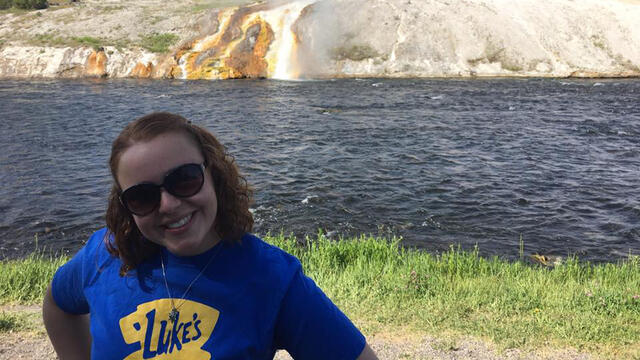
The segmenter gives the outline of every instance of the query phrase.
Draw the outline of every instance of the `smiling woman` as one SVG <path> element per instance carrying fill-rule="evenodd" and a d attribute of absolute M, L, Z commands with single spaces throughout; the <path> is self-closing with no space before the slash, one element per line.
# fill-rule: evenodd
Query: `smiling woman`
<path fill-rule="evenodd" d="M 45 297 L 43 309 L 45 327 L 60 359 L 84 358 L 103 359 L 131 357 L 189 359 L 193 358 L 272 359 L 277 349 L 286 349 L 295 359 L 377 359 L 361 333 L 303 271 L 298 259 L 250 234 L 253 222 L 249 209 L 251 190 L 237 169 L 233 159 L 211 133 L 178 115 L 167 113 L 152 113 L 128 124 L 113 143 L 110 161 L 113 184 L 107 212 L 107 227 L 96 232 L 74 258 L 58 270 Z"/>
<path fill-rule="evenodd" d="M 129 147 L 120 156 L 117 167 L 116 180 L 120 188 L 125 189 L 120 198 L 123 205 L 128 208 L 138 228 L 144 237 L 154 243 L 163 246 L 173 253 L 182 256 L 197 255 L 209 249 L 218 243 L 220 238 L 214 224 L 217 217 L 217 201 L 214 184 L 209 171 L 203 174 L 199 164 L 205 163 L 203 156 L 190 138 L 184 134 L 173 132 L 159 135 L 148 141 L 140 141 Z M 145 211 L 141 213 L 132 212 L 132 207 Z M 176 190 L 180 187 L 184 188 L 182 193 Z M 245 214 L 245 218 L 250 219 L 250 215 Z M 187 174 L 193 170 L 196 174 Z M 162 186 L 154 185 L 163 182 Z"/>

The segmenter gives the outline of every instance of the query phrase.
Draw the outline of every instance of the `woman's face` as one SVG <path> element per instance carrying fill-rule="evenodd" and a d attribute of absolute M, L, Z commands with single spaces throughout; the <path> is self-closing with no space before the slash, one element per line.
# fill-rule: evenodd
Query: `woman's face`
<path fill-rule="evenodd" d="M 150 214 L 143 216 L 133 215 L 136 224 L 145 238 L 166 248 L 172 253 L 179 256 L 190 256 L 202 253 L 214 246 L 220 239 L 214 227 L 217 211 L 217 200 L 213 183 L 208 170 L 206 168 L 204 182 L 200 191 L 191 197 L 182 198 L 171 195 L 162 187 L 160 205 Z M 180 165 L 192 163 L 200 164 L 204 162 L 203 156 L 196 145 L 185 133 L 170 132 L 156 137 L 148 141 L 135 143 L 123 152 L 118 163 L 117 178 L 122 190 L 143 182 L 161 184 L 166 174 Z"/>

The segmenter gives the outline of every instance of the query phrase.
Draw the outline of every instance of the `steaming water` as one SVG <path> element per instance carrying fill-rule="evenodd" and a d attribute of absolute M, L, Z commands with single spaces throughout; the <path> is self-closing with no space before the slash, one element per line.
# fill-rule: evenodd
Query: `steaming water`
<path fill-rule="evenodd" d="M 106 165 L 111 141 L 129 120 L 156 109 L 177 112 L 212 130 L 229 149 L 257 191 L 254 212 L 257 233 L 285 231 L 300 236 L 323 230 L 334 236 L 365 233 L 402 235 L 404 244 L 439 252 L 455 242 L 468 249 L 477 243 L 482 253 L 516 257 L 520 235 L 525 243 L 525 252 L 564 255 L 573 252 L 586 259 L 611 261 L 640 251 L 640 105 L 640 81 L 634 80 L 360 80 L 302 81 L 126 81 L 0 81 L 0 112 L 3 124 L 0 139 L 0 257 L 15 257 L 33 250 L 37 233 L 38 246 L 58 250 L 76 251 L 91 232 L 102 226 L 110 179 Z"/>

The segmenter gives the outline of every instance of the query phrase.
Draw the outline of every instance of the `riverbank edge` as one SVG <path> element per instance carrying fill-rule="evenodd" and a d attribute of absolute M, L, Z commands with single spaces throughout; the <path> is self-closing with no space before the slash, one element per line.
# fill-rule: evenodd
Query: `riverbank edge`
<path fill-rule="evenodd" d="M 467 351 L 485 354 L 470 358 L 503 359 L 541 358 L 560 359 L 639 358 L 640 354 L 640 263 L 638 256 L 613 264 L 592 264 L 574 259 L 561 259 L 554 267 L 524 261 L 510 262 L 496 258 L 486 259 L 479 257 L 477 251 L 463 251 L 452 247 L 450 251 L 439 254 L 400 248 L 397 239 L 384 239 L 365 236 L 335 241 L 320 235 L 315 239 L 297 239 L 278 235 L 264 238 L 299 258 L 306 271 L 356 323 L 379 349 L 406 355 L 410 358 L 458 358 Z M 11 314 L 18 314 L 14 324 L 38 313 L 42 294 L 56 268 L 66 261 L 67 257 L 55 257 L 37 253 L 23 260 L 0 261 L 0 309 L 0 331 L 38 339 L 44 339 L 43 325 L 23 327 L 11 324 Z"/>
<path fill-rule="evenodd" d="M 16 45 L 0 47 L 0 58 L 2 62 L 0 69 L 0 80 L 75 79 L 148 79 L 152 80 L 169 79 L 178 79 L 185 80 L 179 72 L 178 61 L 174 53 L 155 53 L 139 47 L 123 48 L 112 46 L 105 46 L 98 49 L 86 46 L 74 47 L 64 47 Z M 428 79 L 517 79 L 540 78 L 563 79 L 640 79 L 640 72 L 633 71 L 623 72 L 600 72 L 576 70 L 577 71 L 552 73 L 530 72 L 505 74 L 462 72 L 448 75 L 444 74 L 438 75 L 420 73 L 353 73 L 317 74 L 303 79 L 307 80 L 374 78 L 395 79 L 409 79 L 413 78 Z"/>

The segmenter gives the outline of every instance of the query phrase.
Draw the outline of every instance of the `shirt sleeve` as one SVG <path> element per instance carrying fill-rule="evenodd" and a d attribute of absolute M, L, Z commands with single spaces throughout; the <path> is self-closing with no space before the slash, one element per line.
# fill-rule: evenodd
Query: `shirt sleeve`
<path fill-rule="evenodd" d="M 303 274 L 302 269 L 298 268 L 283 299 L 275 327 L 275 341 L 279 348 L 285 348 L 294 359 L 310 360 L 317 359 L 355 360 L 364 348 L 366 341 L 364 337 L 360 332 L 346 316 L 322 291 L 311 279 Z"/>
<path fill-rule="evenodd" d="M 104 236 L 104 229 L 93 234 L 87 243 L 72 259 L 57 270 L 53 278 L 51 288 L 53 298 L 60 309 L 68 313 L 77 315 L 89 313 L 89 306 L 84 291 L 87 275 L 86 271 L 92 268 L 87 266 L 86 267 L 87 259 L 93 251 L 97 244 L 101 243 Z"/>

